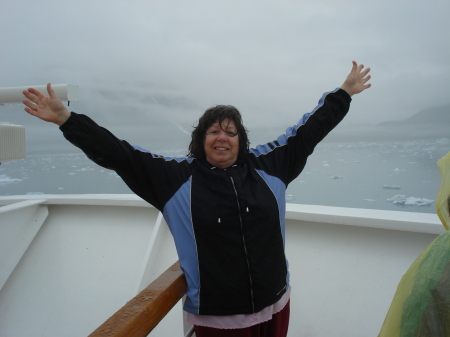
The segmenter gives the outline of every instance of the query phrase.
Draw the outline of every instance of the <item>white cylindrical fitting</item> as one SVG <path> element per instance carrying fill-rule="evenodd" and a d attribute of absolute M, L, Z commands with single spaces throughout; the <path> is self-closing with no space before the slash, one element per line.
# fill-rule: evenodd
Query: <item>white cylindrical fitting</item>
<path fill-rule="evenodd" d="M 20 125 L 16 125 L 9 123 L 0 123 L 0 163 L 13 160 L 24 159 L 26 156 L 25 131 L 24 127 Z"/>
<path fill-rule="evenodd" d="M 29 88 L 33 88 L 40 91 L 46 95 L 48 95 L 47 89 L 47 85 L 35 85 L 33 86 L 12 87 L 4 88 L 0 88 L 0 105 L 9 104 L 21 104 L 24 99 L 26 99 L 22 92 Z M 51 86 L 55 92 L 58 98 L 62 101 L 77 101 L 79 93 L 78 90 L 78 86 L 70 84 L 56 84 Z"/>

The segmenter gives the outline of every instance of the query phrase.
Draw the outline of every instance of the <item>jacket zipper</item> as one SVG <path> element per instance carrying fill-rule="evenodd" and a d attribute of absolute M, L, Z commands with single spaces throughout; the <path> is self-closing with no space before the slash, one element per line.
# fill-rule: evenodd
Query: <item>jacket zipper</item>
<path fill-rule="evenodd" d="M 250 286 L 250 290 L 252 306 L 252 310 L 253 314 L 255 312 L 254 299 L 253 288 L 252 277 L 250 271 L 250 267 L 246 245 L 245 238 L 243 234 L 243 224 L 241 214 L 241 210 L 237 191 L 235 186 L 234 179 L 230 176 L 229 176 L 231 180 L 232 184 L 236 197 L 237 204 L 238 208 L 240 225 L 241 229 L 243 243 L 246 260 L 249 274 Z"/>

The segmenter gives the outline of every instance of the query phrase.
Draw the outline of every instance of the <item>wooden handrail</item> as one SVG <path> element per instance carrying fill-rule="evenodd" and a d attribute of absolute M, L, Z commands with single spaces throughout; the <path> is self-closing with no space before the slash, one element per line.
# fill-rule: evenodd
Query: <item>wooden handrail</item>
<path fill-rule="evenodd" d="M 144 337 L 148 335 L 171 309 L 182 297 L 186 293 L 187 287 L 185 277 L 177 261 L 147 287 L 125 305 L 93 332 L 88 337 Z"/>

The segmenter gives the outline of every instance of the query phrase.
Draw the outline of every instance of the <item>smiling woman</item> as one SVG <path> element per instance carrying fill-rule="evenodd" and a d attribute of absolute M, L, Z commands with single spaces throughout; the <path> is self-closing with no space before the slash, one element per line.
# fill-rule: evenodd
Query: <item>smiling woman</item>
<path fill-rule="evenodd" d="M 209 127 L 206 133 L 204 144 L 204 149 L 207 161 L 211 164 L 221 168 L 226 168 L 234 164 L 237 160 L 239 149 L 239 135 L 237 132 L 234 121 L 226 119 L 221 123 L 223 124 L 215 123 Z"/>
<path fill-rule="evenodd" d="M 188 157 L 176 159 L 153 154 L 119 139 L 85 115 L 69 112 L 56 95 L 49 83 L 47 87 L 48 96 L 33 88 L 24 91 L 26 110 L 31 115 L 59 125 L 66 139 L 85 152 L 88 157 L 101 166 L 114 170 L 137 195 L 161 211 L 173 235 L 179 259 L 188 284 L 184 309 L 187 313 L 187 321 L 194 324 L 197 337 L 216 335 L 228 336 L 286 336 L 289 322 L 290 302 L 290 289 L 288 263 L 285 254 L 285 188 L 299 175 L 316 146 L 348 113 L 352 96 L 370 87 L 368 73 L 370 69 L 353 62 L 352 70 L 340 88 L 325 93 L 311 112 L 302 116 L 298 122 L 275 140 L 250 149 L 247 133 L 238 110 L 232 106 L 221 105 L 208 109 L 202 116 L 193 132 Z"/>
<path fill-rule="evenodd" d="M 209 157 L 208 162 L 218 167 L 221 166 L 211 162 L 213 153 L 217 153 L 218 159 L 227 156 L 234 157 L 234 160 L 230 160 L 229 167 L 237 160 L 245 160 L 249 149 L 248 131 L 243 124 L 241 114 L 234 106 L 228 105 L 217 105 L 206 110 L 199 120 L 197 125 L 192 133 L 189 148 L 188 157 L 201 159 Z M 214 147 L 219 147 L 219 149 L 214 149 Z"/>

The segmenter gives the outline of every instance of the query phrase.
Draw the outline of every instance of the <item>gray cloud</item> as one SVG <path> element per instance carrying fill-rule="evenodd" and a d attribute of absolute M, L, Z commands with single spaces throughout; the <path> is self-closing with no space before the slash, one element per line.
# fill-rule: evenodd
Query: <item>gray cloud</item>
<path fill-rule="evenodd" d="M 450 45 L 448 40 L 450 3 L 446 1 L 306 1 L 99 1 L 10 1 L 2 1 L 2 37 L 0 83 L 2 87 L 51 83 L 72 83 L 80 86 L 80 101 L 70 106 L 77 112 L 85 113 L 123 138 L 131 137 L 153 148 L 185 147 L 192 126 L 204 110 L 213 104 L 233 104 L 241 110 L 253 141 L 264 138 L 261 130 L 273 129 L 275 134 L 296 121 L 300 115 L 312 109 L 323 92 L 339 86 L 349 71 L 353 59 L 371 67 L 373 77 L 371 89 L 354 98 L 350 114 L 342 124 L 342 128 L 358 125 L 374 125 L 386 120 L 401 120 L 427 107 L 449 103 Z M 20 106 L 0 107 L 0 116 L 10 122 L 26 125 L 30 135 L 40 134 L 39 141 L 55 143 L 47 128 L 26 114 Z"/>

